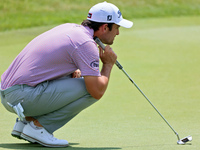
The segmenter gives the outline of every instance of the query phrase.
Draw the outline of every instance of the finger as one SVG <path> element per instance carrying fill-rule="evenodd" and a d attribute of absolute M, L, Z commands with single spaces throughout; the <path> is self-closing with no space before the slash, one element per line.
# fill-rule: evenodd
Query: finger
<path fill-rule="evenodd" d="M 75 72 L 72 74 L 72 78 L 76 78 L 76 74 Z"/>
<path fill-rule="evenodd" d="M 99 49 L 99 53 L 101 57 L 103 54 L 103 50 L 100 46 Z"/>

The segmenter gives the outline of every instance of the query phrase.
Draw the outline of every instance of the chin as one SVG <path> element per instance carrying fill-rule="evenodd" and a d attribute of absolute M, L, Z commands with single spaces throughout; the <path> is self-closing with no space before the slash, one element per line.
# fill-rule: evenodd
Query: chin
<path fill-rule="evenodd" d="M 115 42 L 112 41 L 110 42 L 106 42 L 105 44 L 111 45 Z"/>
<path fill-rule="evenodd" d="M 111 41 L 109 45 L 111 45 L 115 42 L 113 40 L 112 43 Z"/>
<path fill-rule="evenodd" d="M 103 41 L 105 40 L 102 40 L 103 43 L 108 45 L 112 45 L 114 41 L 114 40 L 109 41 L 107 40 Z M 101 40 L 101 39 L 100 38 L 100 40 Z"/>

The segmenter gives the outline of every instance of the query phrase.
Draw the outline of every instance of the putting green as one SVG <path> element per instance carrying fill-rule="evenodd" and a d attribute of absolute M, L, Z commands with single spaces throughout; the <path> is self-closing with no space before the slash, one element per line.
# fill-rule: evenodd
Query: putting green
<path fill-rule="evenodd" d="M 200 131 L 199 112 L 200 105 L 199 101 L 200 95 L 199 91 L 200 87 L 199 68 L 200 61 L 199 57 L 200 53 L 199 51 L 200 47 L 199 43 L 200 39 L 200 17 L 174 17 L 170 18 L 135 19 L 133 28 L 129 29 L 120 28 L 120 35 L 116 37 L 113 49 L 118 54 L 118 60 L 123 66 L 126 71 L 162 114 L 179 134 L 180 138 L 190 135 L 193 136 L 192 144 L 182 145 L 176 145 L 177 137 L 173 132 L 128 79 L 117 67 L 114 67 L 111 77 L 107 92 L 100 101 L 84 111 L 62 128 L 54 133 L 55 137 L 68 140 L 71 146 L 67 149 L 93 150 L 120 149 L 130 150 L 134 149 L 141 150 L 196 150 L 200 149 L 200 139 L 199 135 Z M 0 33 L 0 65 L 0 74 L 2 74 L 22 48 L 33 38 L 54 26 L 43 27 L 9 31 Z M 6 111 L 2 105 L 0 105 L 0 111 L 1 115 L 0 124 L 1 128 L 0 133 L 0 149 L 38 149 L 40 145 L 30 144 L 22 140 L 16 139 L 10 136 L 11 131 L 14 125 L 16 116 Z"/>

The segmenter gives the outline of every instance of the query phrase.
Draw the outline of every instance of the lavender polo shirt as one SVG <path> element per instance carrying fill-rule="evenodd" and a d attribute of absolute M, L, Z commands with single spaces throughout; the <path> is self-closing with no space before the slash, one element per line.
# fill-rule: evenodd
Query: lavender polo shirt
<path fill-rule="evenodd" d="M 99 65 L 99 51 L 93 39 L 94 30 L 85 27 L 80 25 L 67 23 L 68 24 L 63 24 L 56 27 L 38 36 L 34 39 L 22 50 L 9 67 L 4 73 L 1 77 L 1 88 L 6 89 L 14 85 L 26 84 L 30 86 L 35 86 L 40 83 L 44 81 L 56 79 L 65 76 L 69 75 L 75 71 L 80 68 L 82 76 L 100 76 Z"/>

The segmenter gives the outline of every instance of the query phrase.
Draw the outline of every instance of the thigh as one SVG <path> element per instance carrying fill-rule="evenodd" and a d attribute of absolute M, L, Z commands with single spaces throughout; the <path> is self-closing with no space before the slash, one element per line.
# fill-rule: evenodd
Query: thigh
<path fill-rule="evenodd" d="M 25 87 L 24 90 L 26 96 L 22 105 L 25 111 L 26 112 L 24 112 L 26 116 L 34 116 L 43 115 L 57 110 L 85 96 L 90 94 L 87 92 L 83 78 L 62 78 L 60 79 L 51 81 L 43 83 L 34 88 L 30 87 Z"/>

